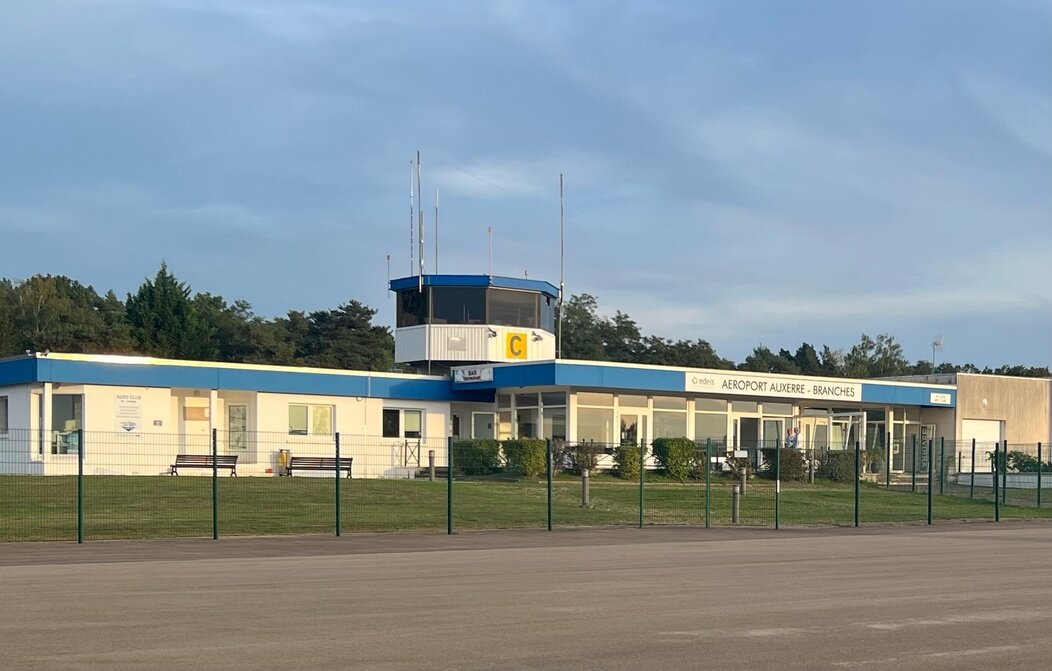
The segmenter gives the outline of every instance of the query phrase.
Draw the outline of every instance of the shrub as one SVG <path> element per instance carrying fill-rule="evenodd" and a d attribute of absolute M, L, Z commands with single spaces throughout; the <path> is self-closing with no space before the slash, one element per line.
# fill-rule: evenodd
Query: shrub
<path fill-rule="evenodd" d="M 686 438 L 660 438 L 653 441 L 652 450 L 655 458 L 661 468 L 667 476 L 681 481 L 685 480 L 695 472 L 696 456 L 696 447 L 694 441 Z"/>
<path fill-rule="evenodd" d="M 803 453 L 798 449 L 780 448 L 780 471 L 781 479 L 787 481 L 801 481 L 806 479 L 806 463 Z M 776 460 L 777 456 L 775 448 L 763 448 L 763 455 L 767 467 L 766 474 L 773 479 L 776 475 Z"/>
<path fill-rule="evenodd" d="M 474 439 L 454 442 L 452 446 L 454 461 L 454 469 L 462 473 L 470 475 L 482 475 L 494 472 L 501 466 L 499 441 L 490 439 Z"/>
<path fill-rule="evenodd" d="M 600 455 L 605 453 L 603 446 L 593 443 L 581 443 L 573 445 L 567 445 L 565 456 L 570 472 L 579 474 L 585 469 L 591 471 L 595 470 Z"/>
<path fill-rule="evenodd" d="M 829 479 L 835 482 L 853 482 L 855 478 L 855 455 L 853 451 L 829 451 L 823 456 L 822 470 Z"/>
<path fill-rule="evenodd" d="M 507 467 L 529 477 L 535 477 L 546 473 L 547 446 L 545 441 L 540 439 L 503 440 L 502 446 Z"/>
<path fill-rule="evenodd" d="M 878 444 L 874 444 L 866 448 L 865 453 L 865 461 L 866 467 L 869 473 L 882 473 L 884 468 L 886 455 L 886 449 L 884 445 Z"/>
<path fill-rule="evenodd" d="M 616 447 L 614 451 L 614 460 L 616 469 L 619 477 L 628 480 L 638 480 L 640 475 L 641 463 L 641 447 L 629 444 Z"/>

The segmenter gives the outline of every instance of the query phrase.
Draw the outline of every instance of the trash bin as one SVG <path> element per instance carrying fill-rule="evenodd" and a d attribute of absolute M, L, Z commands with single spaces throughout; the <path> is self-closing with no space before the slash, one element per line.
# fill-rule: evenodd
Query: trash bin
<path fill-rule="evenodd" d="M 286 476 L 289 474 L 290 454 L 290 450 L 286 449 L 280 449 L 278 455 L 278 468 L 277 472 L 278 476 Z"/>

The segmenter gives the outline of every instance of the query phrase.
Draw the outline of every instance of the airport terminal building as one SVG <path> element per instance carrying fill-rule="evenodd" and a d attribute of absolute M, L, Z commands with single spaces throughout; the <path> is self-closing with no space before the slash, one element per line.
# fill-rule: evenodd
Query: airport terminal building
<path fill-rule="evenodd" d="M 107 447 L 137 456 L 122 467 L 94 465 L 90 441 L 85 440 L 84 461 L 87 472 L 166 474 L 175 455 L 208 446 L 215 429 L 219 453 L 237 455 L 238 476 L 265 476 L 278 472 L 283 454 L 331 454 L 338 434 L 343 455 L 355 457 L 355 477 L 410 477 L 431 448 L 443 465 L 448 438 L 535 438 L 607 444 L 646 443 L 661 437 L 684 437 L 729 449 L 776 444 L 789 428 L 800 427 L 800 448 L 854 449 L 854 443 L 888 448 L 892 474 L 917 468 L 908 448 L 915 441 L 1047 443 L 1052 439 L 1052 380 L 966 374 L 887 380 L 827 378 L 557 359 L 554 319 L 559 290 L 547 282 L 491 276 L 429 275 L 391 280 L 390 287 L 397 297 L 396 360 L 422 372 L 407 374 L 166 360 L 147 357 L 35 353 L 0 361 L 0 471 L 65 475 L 77 470 L 78 435 L 104 435 Z"/>

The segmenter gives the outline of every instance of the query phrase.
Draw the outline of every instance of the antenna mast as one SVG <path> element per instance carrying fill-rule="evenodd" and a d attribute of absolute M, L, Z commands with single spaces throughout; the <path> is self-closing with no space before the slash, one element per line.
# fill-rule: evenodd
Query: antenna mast
<path fill-rule="evenodd" d="M 424 257 L 424 219 L 422 203 L 421 176 L 420 155 L 420 151 L 417 149 L 416 160 L 416 179 L 418 199 L 420 200 L 420 207 L 417 208 L 419 231 L 419 272 L 418 289 L 422 294 L 423 284 L 423 277 L 425 268 Z"/>
<path fill-rule="evenodd" d="M 409 249 L 410 275 L 414 274 L 414 236 L 413 232 L 414 224 L 414 190 L 413 183 L 414 163 L 411 159 L 409 163 L 409 212 L 410 216 L 409 221 Z"/>
<path fill-rule="evenodd" d="M 492 250 L 493 234 L 493 229 L 491 225 L 488 229 L 488 236 L 489 256 L 488 254 L 489 261 L 489 265 L 488 274 L 492 277 L 493 272 L 492 265 L 492 258 L 493 254 Z"/>
<path fill-rule="evenodd" d="M 439 190 L 437 186 L 435 189 L 435 238 L 434 242 L 435 250 L 435 260 L 434 271 L 437 275 L 439 271 Z"/>
<path fill-rule="evenodd" d="M 559 177 L 560 197 L 560 276 L 559 293 L 557 339 L 557 358 L 562 358 L 562 337 L 564 293 L 564 260 L 565 256 L 564 251 L 564 194 L 563 175 L 561 172 Z"/>

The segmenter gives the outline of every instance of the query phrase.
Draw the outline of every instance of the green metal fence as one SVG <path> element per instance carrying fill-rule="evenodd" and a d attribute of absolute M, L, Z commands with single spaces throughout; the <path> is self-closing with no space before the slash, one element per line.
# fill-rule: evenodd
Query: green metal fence
<path fill-rule="evenodd" d="M 1052 517 L 1047 490 L 1052 478 L 1047 445 L 937 441 L 909 443 L 904 468 L 892 469 L 878 451 L 816 445 L 802 451 L 761 443 L 730 448 L 715 441 L 663 440 L 648 444 L 554 443 L 540 440 L 464 441 L 273 433 L 229 432 L 136 435 L 122 432 L 34 432 L 10 430 L 0 436 L 0 541 L 22 541 L 292 534 L 342 534 L 396 531 L 444 533 L 487 529 L 678 525 L 701 527 L 791 527 L 896 523 L 936 524 L 939 520 Z"/>

